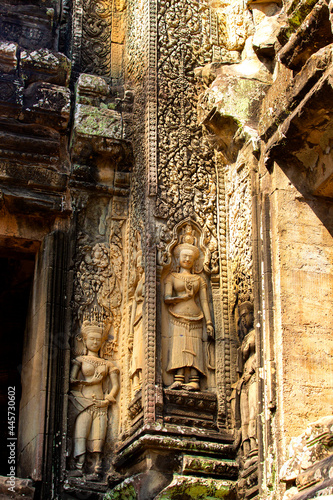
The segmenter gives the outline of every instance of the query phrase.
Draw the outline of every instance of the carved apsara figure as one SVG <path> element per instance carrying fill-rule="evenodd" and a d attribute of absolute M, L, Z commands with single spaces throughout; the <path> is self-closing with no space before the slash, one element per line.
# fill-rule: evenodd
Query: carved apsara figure
<path fill-rule="evenodd" d="M 205 318 L 208 339 L 214 339 L 214 330 L 207 298 L 207 286 L 203 277 L 192 272 L 196 261 L 199 257 L 199 248 L 194 244 L 195 238 L 192 233 L 192 227 L 188 225 L 182 238 L 182 242 L 175 247 L 174 255 L 179 261 L 179 272 L 172 272 L 166 276 L 164 299 L 169 311 L 170 343 L 168 353 L 168 362 L 166 371 L 173 374 L 174 381 L 168 388 L 200 391 L 200 377 L 206 376 L 203 347 L 203 322 Z M 189 374 L 189 382 L 184 385 L 186 370 Z"/>
<path fill-rule="evenodd" d="M 142 313 L 144 297 L 145 279 L 144 270 L 142 264 L 142 251 L 140 250 L 137 254 L 137 271 L 138 275 L 134 294 L 131 317 L 130 328 L 130 348 L 132 352 L 130 370 L 130 377 L 132 380 L 132 385 L 134 393 L 138 391 L 142 385 L 143 352 L 143 336 Z"/>
<path fill-rule="evenodd" d="M 240 415 L 241 433 L 241 439 L 244 456 L 247 457 L 251 451 L 257 448 L 257 417 L 258 413 L 257 394 L 256 365 L 255 336 L 255 331 L 253 327 L 254 316 L 253 315 L 253 305 L 249 302 L 243 302 L 239 307 L 239 336 L 242 343 L 238 350 L 237 361 L 237 370 L 239 375 L 239 379 L 236 385 L 236 406 Z"/>
<path fill-rule="evenodd" d="M 97 319 L 96 314 L 95 319 L 83 322 L 81 332 L 87 353 L 72 360 L 70 399 L 78 413 L 75 421 L 73 442 L 74 448 L 74 456 L 76 463 L 76 469 L 71 475 L 82 476 L 87 452 L 94 455 L 94 473 L 89 475 L 89 480 L 98 480 L 98 476 L 102 471 L 102 454 L 106 436 L 108 421 L 108 407 L 116 402 L 115 397 L 119 390 L 119 371 L 112 362 L 100 357 L 99 352 L 106 338 L 103 328 L 103 323 Z M 104 389 L 103 384 L 111 386 L 111 390 Z"/>

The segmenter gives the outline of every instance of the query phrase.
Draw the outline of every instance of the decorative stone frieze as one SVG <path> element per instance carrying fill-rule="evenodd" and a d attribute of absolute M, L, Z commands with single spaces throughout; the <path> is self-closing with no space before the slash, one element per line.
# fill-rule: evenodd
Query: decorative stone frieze
<path fill-rule="evenodd" d="M 0 8 L 1 16 L 0 26 L 1 38 L 6 41 L 14 42 L 26 49 L 33 49 L 46 48 L 51 50 L 55 50 L 55 41 L 53 36 L 53 32 L 56 19 L 55 4 L 47 6 L 42 6 L 34 5 L 32 1 L 30 4 L 13 4 L 9 1 L 2 4 Z M 19 17 L 20 22 L 17 21 Z"/>

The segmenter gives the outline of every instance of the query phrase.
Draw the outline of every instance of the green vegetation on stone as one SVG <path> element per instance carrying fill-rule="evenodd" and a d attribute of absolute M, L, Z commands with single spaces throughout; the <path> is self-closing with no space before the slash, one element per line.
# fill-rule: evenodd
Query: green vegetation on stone
<path fill-rule="evenodd" d="M 104 500 L 137 500 L 137 496 L 134 488 L 132 484 L 128 484 L 128 485 L 121 484 L 113 489 L 112 491 L 108 493 L 104 496 Z"/>
<path fill-rule="evenodd" d="M 293 2 L 291 6 L 288 11 L 289 16 L 288 21 L 289 27 L 286 28 L 285 35 L 288 40 L 294 32 L 300 27 L 304 20 L 311 11 L 318 0 L 302 0 L 301 2 L 297 1 Z"/>
<path fill-rule="evenodd" d="M 193 482 L 189 480 L 184 481 L 184 478 L 180 477 L 179 482 L 174 484 L 158 497 L 159 500 L 213 500 L 226 499 L 230 494 L 230 489 L 229 485 L 223 485 L 218 481 L 208 479 L 206 480 L 202 478 L 198 481 Z"/>

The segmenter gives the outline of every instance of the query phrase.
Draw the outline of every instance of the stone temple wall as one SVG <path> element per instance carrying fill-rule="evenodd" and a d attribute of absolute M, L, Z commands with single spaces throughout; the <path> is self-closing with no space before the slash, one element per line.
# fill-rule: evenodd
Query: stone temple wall
<path fill-rule="evenodd" d="M 214 0 L 70 1 L 5 0 L 0 7 L 0 260 L 2 309 L 0 395 L 0 498 L 68 499 L 224 499 L 307 500 L 333 496 L 332 464 L 332 367 L 333 184 L 332 155 L 332 3 L 328 0 Z"/>

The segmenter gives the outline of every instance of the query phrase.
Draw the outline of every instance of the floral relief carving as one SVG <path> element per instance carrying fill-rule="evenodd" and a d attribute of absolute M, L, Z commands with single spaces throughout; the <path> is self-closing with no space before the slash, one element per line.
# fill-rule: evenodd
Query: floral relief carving
<path fill-rule="evenodd" d="M 74 299 L 77 307 L 77 312 L 78 320 L 82 320 L 85 311 L 92 306 L 96 305 L 103 315 L 107 318 L 106 320 L 109 324 L 109 329 L 111 333 L 111 338 L 105 343 L 105 353 L 112 357 L 112 352 L 116 349 L 121 318 L 121 314 L 120 307 L 122 299 L 120 284 L 123 259 L 121 250 L 117 245 L 113 244 L 109 245 L 105 243 L 97 243 L 92 246 L 88 245 L 84 245 L 80 248 L 82 259 L 78 267 L 75 283 L 75 295 Z M 78 340 L 83 340 L 78 336 Z"/>
<path fill-rule="evenodd" d="M 195 78 L 194 69 L 212 60 L 213 41 L 210 10 L 207 4 L 193 4 L 183 1 L 161 2 L 158 19 L 159 33 L 158 78 L 158 127 L 159 131 L 158 142 L 159 149 L 158 176 L 158 192 L 155 215 L 159 218 L 166 219 L 169 230 L 182 219 L 190 217 L 198 222 L 205 233 L 207 250 L 206 261 L 206 271 L 218 273 L 216 194 L 216 177 L 212 151 L 203 135 L 202 128 L 197 119 L 197 108 L 199 85 Z"/>
<path fill-rule="evenodd" d="M 252 216 L 251 181 L 249 173 L 249 166 L 244 163 L 242 158 L 228 174 L 228 191 L 229 231 L 229 253 L 230 269 L 232 278 L 231 283 L 231 300 L 232 308 L 239 301 L 249 301 L 253 300 L 252 267 L 253 266 L 252 245 Z M 237 175 L 234 174 L 237 167 Z"/>
<path fill-rule="evenodd" d="M 111 6 L 113 5 L 105 0 L 89 0 L 83 3 L 83 21 L 82 19 L 83 32 L 81 52 L 81 66 L 83 71 L 88 73 L 93 72 L 99 75 L 104 76 L 109 75 L 111 62 L 110 54 L 111 36 L 112 13 Z"/>

